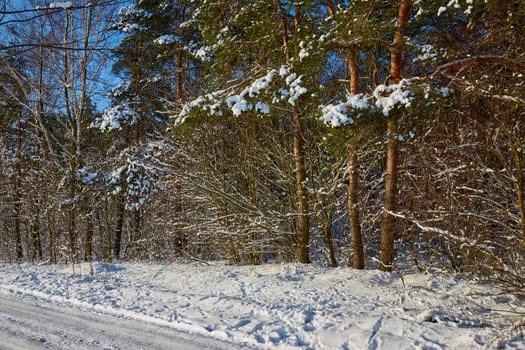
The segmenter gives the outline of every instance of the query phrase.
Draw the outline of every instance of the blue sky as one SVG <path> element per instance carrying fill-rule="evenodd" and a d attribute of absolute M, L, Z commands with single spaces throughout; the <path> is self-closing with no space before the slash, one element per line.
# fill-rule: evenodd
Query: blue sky
<path fill-rule="evenodd" d="M 38 26 L 42 16 L 46 10 L 38 10 L 38 8 L 49 8 L 51 3 L 57 3 L 61 1 L 19 0 L 5 0 L 5 8 L 0 8 L 0 11 L 5 11 L 0 17 L 0 45 L 24 45 L 31 41 L 26 38 L 22 38 L 18 33 L 27 32 L 31 26 Z M 114 86 L 120 83 L 120 79 L 111 72 L 112 59 L 107 59 L 101 69 L 97 80 L 93 79 L 90 97 L 96 106 L 97 110 L 101 111 L 109 106 L 110 102 L 106 96 L 110 89 Z M 111 54 L 110 49 L 118 45 L 123 36 L 116 32 L 110 32 L 103 46 L 108 49 L 96 53 L 102 57 L 111 58 Z M 38 49 L 22 46 L 14 51 L 9 52 L 13 55 L 19 54 L 21 58 L 29 50 Z M 130 3 L 130 1 L 117 0 L 111 3 L 116 4 L 117 9 Z M 73 0 L 72 5 L 81 5 L 88 0 Z M 95 68 L 95 63 L 91 68 L 91 78 L 95 78 L 94 72 Z M 53 32 L 51 25 L 47 29 L 48 32 Z M 7 50 L 0 50 L 0 54 L 4 53 Z M 56 11 L 63 11 L 63 9 L 59 9 Z"/>

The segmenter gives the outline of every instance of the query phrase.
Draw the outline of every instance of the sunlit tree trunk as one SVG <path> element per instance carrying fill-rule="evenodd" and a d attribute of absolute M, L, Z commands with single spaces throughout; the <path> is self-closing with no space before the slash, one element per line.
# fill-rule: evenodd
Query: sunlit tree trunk
<path fill-rule="evenodd" d="M 352 246 L 348 263 L 356 269 L 364 269 L 364 252 L 362 238 L 358 195 L 359 185 L 359 165 L 357 153 L 358 149 L 356 136 L 353 132 L 349 139 L 348 148 L 348 155 L 350 172 L 349 176 L 347 197 L 348 211 L 348 224 Z M 350 76 L 350 94 L 354 95 L 359 93 L 359 84 L 360 76 L 358 67 L 355 56 L 355 48 L 349 48 L 347 55 L 347 60 Z M 326 4 L 329 14 L 334 20 L 336 17 L 336 11 L 333 1 L 327 0 Z"/>
<path fill-rule="evenodd" d="M 397 200 L 398 145 L 397 135 L 398 129 L 398 120 L 394 117 L 389 117 L 387 121 L 387 132 L 388 142 L 387 149 L 384 210 L 381 228 L 381 238 L 380 261 L 378 268 L 383 271 L 391 271 L 394 260 L 395 253 L 394 248 L 395 222 L 395 217 L 391 214 L 396 210 Z M 390 72 L 389 83 L 392 84 L 399 82 L 401 76 L 402 62 L 402 58 L 403 34 L 406 29 L 408 18 L 412 3 L 412 0 L 405 0 L 400 3 L 397 22 L 397 30 L 394 36 L 393 44 L 390 50 Z"/>

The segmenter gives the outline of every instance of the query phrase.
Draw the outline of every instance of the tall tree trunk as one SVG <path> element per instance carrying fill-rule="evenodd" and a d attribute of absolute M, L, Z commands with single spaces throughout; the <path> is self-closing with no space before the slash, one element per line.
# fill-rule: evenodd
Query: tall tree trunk
<path fill-rule="evenodd" d="M 180 47 L 177 52 L 177 56 L 176 60 L 177 64 L 176 81 L 176 93 L 177 103 L 181 105 L 182 105 L 184 96 L 183 89 L 183 82 L 184 78 L 183 71 L 183 62 L 184 48 Z"/>
<path fill-rule="evenodd" d="M 296 205 L 298 220 L 297 218 L 296 239 L 296 261 L 300 263 L 310 263 L 309 253 L 310 225 L 309 209 L 308 194 L 306 185 L 307 175 L 305 163 L 305 159 L 304 140 L 305 136 L 304 131 L 304 122 L 296 102 L 293 109 L 293 124 L 294 128 L 293 147 L 293 152 L 295 167 L 296 191 L 297 201 Z M 282 40 L 286 61 L 291 61 L 292 57 L 289 45 L 289 33 L 288 24 L 282 10 L 280 1 L 274 0 L 273 2 L 281 21 L 282 28 Z M 295 25 L 297 29 L 301 20 L 301 12 L 297 7 L 295 10 Z"/>
<path fill-rule="evenodd" d="M 324 181 L 322 159 L 323 156 L 319 146 L 314 146 L 314 150 L 316 151 L 315 158 L 315 168 L 311 168 L 311 178 L 318 177 L 319 187 L 314 190 L 314 195 L 319 197 L 315 198 L 315 203 L 318 203 L 319 209 L 316 210 L 319 212 L 319 222 L 324 245 L 327 252 L 326 253 L 327 263 L 332 267 L 338 267 L 338 263 L 336 257 L 333 236 L 333 215 L 335 199 L 335 194 L 331 193 L 328 197 L 321 189 L 327 187 Z"/>
<path fill-rule="evenodd" d="M 175 229 L 174 248 L 174 256 L 181 256 L 186 244 L 186 237 L 184 231 L 181 229 L 182 213 L 183 208 L 182 203 L 182 187 L 180 181 L 175 181 L 175 197 L 176 195 L 174 210 L 177 222 L 178 222 Z M 178 46 L 176 53 L 176 96 L 177 104 L 182 107 L 184 96 L 183 83 L 185 79 L 189 80 L 189 75 L 184 75 L 185 68 L 189 71 L 184 65 L 184 47 Z M 180 30 L 182 37 L 185 33 L 185 28 L 181 27 Z M 183 14 L 180 19 L 180 23 L 186 21 Z"/>
<path fill-rule="evenodd" d="M 357 151 L 357 144 L 356 135 L 352 134 L 349 141 L 348 153 L 350 170 L 348 188 L 348 212 L 349 228 L 351 233 L 352 251 L 352 266 L 357 269 L 364 269 L 364 254 L 361 229 L 360 214 L 358 199 L 358 171 L 359 167 Z M 347 57 L 350 75 L 350 94 L 354 95 L 359 93 L 359 72 L 355 57 L 353 50 L 350 50 Z"/>
<path fill-rule="evenodd" d="M 364 269 L 364 251 L 363 247 L 358 196 L 358 168 L 359 166 L 357 152 L 357 143 L 356 136 L 352 134 L 349 141 L 348 148 L 349 165 L 350 169 L 348 188 L 348 222 L 349 230 L 351 235 L 352 249 L 348 264 L 357 269 Z M 347 60 L 350 76 L 350 94 L 354 95 L 359 93 L 359 84 L 360 76 L 358 66 L 356 62 L 354 48 L 352 48 L 348 51 Z M 326 4 L 330 15 L 334 20 L 337 15 L 333 1 L 327 0 Z"/>
<path fill-rule="evenodd" d="M 305 164 L 304 137 L 304 123 L 301 117 L 294 111 L 293 121 L 294 123 L 294 140 L 293 151 L 295 163 L 295 175 L 297 186 L 297 216 L 298 214 L 296 257 L 297 262 L 302 263 L 310 263 L 309 252 L 309 231 L 310 225 L 309 208 L 308 195 L 306 185 L 307 176 Z"/>
<path fill-rule="evenodd" d="M 525 159 L 523 156 L 523 151 L 524 150 L 520 149 L 519 143 L 513 141 L 509 143 L 513 157 L 514 164 L 516 171 L 512 172 L 511 177 L 514 183 L 517 196 L 516 197 L 516 203 L 519 211 L 521 231 L 522 235 L 522 241 L 523 253 L 525 253 Z M 514 138 L 514 135 L 507 136 Z"/>
<path fill-rule="evenodd" d="M 86 230 L 86 234 L 84 246 L 84 261 L 88 262 L 92 261 L 93 249 L 94 229 L 93 216 L 93 212 L 86 217 L 86 223 L 87 227 Z"/>
<path fill-rule="evenodd" d="M 46 208 L 47 229 L 49 237 L 49 243 L 48 241 L 49 249 L 49 259 L 51 263 L 56 264 L 57 262 L 57 258 L 56 254 L 57 250 L 56 245 L 56 236 L 57 238 L 55 221 L 53 215 L 50 210 L 50 208 Z"/>
<path fill-rule="evenodd" d="M 327 257 L 328 262 L 332 268 L 338 267 L 338 263 L 336 258 L 332 233 L 332 216 L 333 215 L 329 214 L 326 220 L 326 224 L 321 227 L 322 231 L 323 239 L 325 245 L 328 252 Z"/>
<path fill-rule="evenodd" d="M 14 181 L 14 223 L 13 221 L 14 229 L 16 257 L 17 262 L 21 262 L 23 258 L 23 252 L 21 232 L 21 192 L 20 185 L 21 187 L 22 169 L 21 165 L 22 145 L 22 113 L 20 112 L 18 116 L 17 135 L 16 168 L 15 166 L 16 171 Z"/>
<path fill-rule="evenodd" d="M 79 263 L 79 259 L 77 242 L 76 223 L 76 211 L 74 207 L 71 207 L 68 211 L 68 234 L 70 246 L 70 254 L 71 262 L 75 263 Z"/>
<path fill-rule="evenodd" d="M 140 258 L 142 252 L 141 252 L 137 243 L 141 238 L 141 212 L 140 208 L 135 208 L 132 212 L 133 221 L 133 225 L 132 236 L 130 240 L 131 247 L 133 248 L 132 252 L 135 256 L 135 258 Z"/>
<path fill-rule="evenodd" d="M 101 239 L 103 243 L 102 248 L 102 254 L 104 261 L 108 262 L 112 262 L 112 238 L 111 221 L 110 216 L 109 203 L 107 197 L 104 200 L 104 206 L 101 211 L 97 213 L 99 225 L 101 228 Z"/>
<path fill-rule="evenodd" d="M 77 159 L 79 155 L 78 149 L 77 136 L 79 130 L 77 130 L 77 122 L 74 117 L 78 117 L 73 111 L 74 104 L 72 104 L 71 100 L 75 95 L 70 93 L 74 85 L 73 67 L 72 69 L 73 62 L 72 53 L 64 49 L 63 58 L 63 75 L 62 79 L 65 107 L 64 105 L 65 114 L 69 124 L 71 135 L 71 147 L 70 151 L 71 157 L 69 161 L 69 172 L 66 176 L 69 183 L 69 199 L 71 202 L 67 211 L 68 235 L 69 240 L 70 256 L 73 263 L 78 262 L 77 237 L 75 216 L 76 216 L 75 204 L 74 202 L 76 194 L 75 187 L 75 171 L 77 168 Z M 63 38 L 63 45 L 67 46 L 70 45 L 68 36 L 72 35 L 71 30 L 71 14 L 69 10 L 65 10 L 65 18 Z"/>
<path fill-rule="evenodd" d="M 175 189 L 175 197 L 176 195 L 175 201 L 174 210 L 176 217 L 176 224 L 175 228 L 173 245 L 174 249 L 174 256 L 181 256 L 186 245 L 186 236 L 182 227 L 183 226 L 182 219 L 183 219 L 182 214 L 182 187 L 180 181 L 177 180 L 174 185 Z"/>
<path fill-rule="evenodd" d="M 13 225 L 15 241 L 15 246 L 16 260 L 19 264 L 23 259 L 23 250 L 21 232 L 21 225 L 20 218 L 21 214 L 20 201 L 18 194 L 15 194 L 14 211 Z M 17 185 L 14 192 L 19 192 Z"/>
<path fill-rule="evenodd" d="M 391 214 L 396 210 L 397 202 L 397 181 L 398 159 L 398 142 L 397 138 L 398 126 L 398 120 L 394 117 L 389 117 L 387 121 L 387 132 L 388 142 L 387 149 L 386 172 L 385 187 L 384 210 L 381 228 L 381 238 L 380 261 L 378 268 L 383 271 L 391 271 L 394 260 L 395 253 L 394 248 L 395 222 L 395 217 Z M 389 83 L 392 84 L 399 82 L 401 76 L 402 62 L 402 58 L 403 34 L 406 29 L 409 13 L 412 4 L 412 0 L 403 0 L 399 7 L 397 23 L 397 30 L 395 33 L 392 47 L 390 50 L 391 61 Z"/>
<path fill-rule="evenodd" d="M 120 255 L 122 238 L 124 220 L 125 212 L 125 204 L 123 198 L 118 198 L 116 205 L 116 214 L 117 218 L 115 230 L 115 239 L 113 249 L 113 255 L 117 260 L 120 259 Z"/>
<path fill-rule="evenodd" d="M 42 254 L 43 254 L 42 250 L 40 234 L 39 208 L 36 208 L 31 227 L 31 239 L 33 247 L 32 256 L 32 260 L 34 261 L 38 259 L 42 259 Z"/>
<path fill-rule="evenodd" d="M 395 253 L 394 247 L 395 225 L 395 218 L 391 213 L 396 210 L 397 200 L 397 178 L 398 156 L 398 142 L 396 138 L 397 128 L 397 120 L 393 118 L 389 118 L 387 122 L 387 128 L 388 144 L 387 149 L 386 172 L 385 187 L 384 210 L 381 229 L 381 244 L 379 269 L 383 271 L 391 271 Z"/>
<path fill-rule="evenodd" d="M 361 229 L 359 204 L 358 201 L 358 161 L 356 145 L 355 144 L 355 140 L 351 140 L 348 148 L 349 150 L 349 165 L 350 169 L 348 189 L 348 214 L 349 226 L 351 234 L 352 248 L 352 266 L 357 269 L 364 269 L 364 252 Z"/>

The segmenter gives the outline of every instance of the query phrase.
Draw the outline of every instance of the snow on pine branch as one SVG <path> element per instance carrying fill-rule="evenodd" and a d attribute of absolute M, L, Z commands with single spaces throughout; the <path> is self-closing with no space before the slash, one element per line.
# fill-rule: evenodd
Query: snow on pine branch
<path fill-rule="evenodd" d="M 150 18 L 154 15 L 152 13 L 142 9 L 137 9 L 134 4 L 129 6 L 120 8 L 118 15 L 118 22 L 113 26 L 116 28 L 125 33 L 130 33 L 136 31 L 143 31 L 148 30 L 146 26 L 139 24 L 140 22 Z"/>
<path fill-rule="evenodd" d="M 237 94 L 232 94 L 223 90 L 200 96 L 194 100 L 186 103 L 182 110 L 178 115 L 174 117 L 176 126 L 183 123 L 194 109 L 199 109 L 212 115 L 222 116 L 224 104 L 235 116 L 239 116 L 245 112 L 254 112 L 262 114 L 266 114 L 270 113 L 270 104 L 267 100 L 271 95 L 271 104 L 278 104 L 285 101 L 290 105 L 295 106 L 299 98 L 309 91 L 302 84 L 302 80 L 303 76 L 292 72 L 289 66 L 282 65 L 279 70 L 273 69 L 267 72 L 267 74 L 254 80 L 250 85 L 244 88 Z"/>
<path fill-rule="evenodd" d="M 93 167 L 88 165 L 82 168 L 78 169 L 75 173 L 76 178 L 84 184 L 86 185 L 93 186 L 99 179 L 99 174 L 93 168 Z"/>
<path fill-rule="evenodd" d="M 321 119 L 327 124 L 333 127 L 338 127 L 344 125 L 351 124 L 355 121 L 352 116 L 361 117 L 365 111 L 382 114 L 388 117 L 394 108 L 410 107 L 414 96 L 413 91 L 407 88 L 410 84 L 409 80 L 404 79 L 398 83 L 390 86 L 382 84 L 377 86 L 372 94 L 367 94 L 347 95 L 347 100 L 343 102 L 321 106 Z"/>
<path fill-rule="evenodd" d="M 417 56 L 412 60 L 414 63 L 419 62 L 423 62 L 431 60 L 434 60 L 438 55 L 436 48 L 432 45 L 428 44 L 422 45 L 417 45 L 418 44 L 415 45 L 419 52 L 419 55 Z"/>
<path fill-rule="evenodd" d="M 271 70 L 267 75 L 257 79 L 249 86 L 242 90 L 240 94 L 236 95 L 229 96 L 225 101 L 227 105 L 235 116 L 238 116 L 244 112 L 253 110 L 253 104 L 247 101 L 245 97 L 253 98 L 257 95 L 262 91 L 266 90 L 272 82 L 277 72 L 276 70 Z M 257 102 L 256 106 L 258 106 L 259 110 L 269 113 L 269 107 L 263 102 Z"/>
<path fill-rule="evenodd" d="M 172 117 L 175 121 L 174 124 L 177 125 L 183 124 L 193 111 L 197 109 L 200 109 L 207 113 L 211 115 L 222 116 L 223 114 L 221 107 L 222 103 L 222 99 L 220 96 L 221 92 L 214 92 L 199 97 L 185 104 L 179 114 Z"/>
<path fill-rule="evenodd" d="M 376 107 L 381 110 L 382 114 L 388 117 L 390 113 L 395 107 L 399 106 L 410 107 L 413 96 L 413 91 L 404 88 L 409 84 L 408 80 L 402 79 L 398 84 L 390 85 L 390 86 L 382 84 L 377 86 L 373 94 L 374 98 L 376 99 L 375 104 Z"/>
<path fill-rule="evenodd" d="M 184 50 L 185 50 L 190 54 L 196 58 L 201 60 L 202 61 L 207 62 L 205 61 L 210 61 L 212 57 L 212 52 L 216 49 L 218 45 L 209 46 L 203 45 L 192 40 L 189 44 L 184 46 Z"/>
<path fill-rule="evenodd" d="M 368 96 L 361 94 L 347 96 L 347 101 L 340 103 L 336 104 L 332 104 L 321 106 L 322 114 L 322 120 L 327 124 L 333 127 L 337 127 L 343 125 L 352 124 L 354 121 L 351 115 L 348 114 L 349 110 L 366 110 L 370 109 L 372 105 L 370 104 L 371 100 L 370 96 Z M 356 117 L 360 117 L 362 113 L 358 113 Z"/>
<path fill-rule="evenodd" d="M 441 16 L 443 13 L 447 12 L 448 9 L 459 9 L 463 11 L 465 15 L 469 15 L 472 13 L 474 0 L 466 0 L 467 8 L 463 10 L 462 5 L 461 5 L 459 0 L 449 0 L 446 5 L 447 6 L 442 6 L 438 8 L 437 16 Z"/>
<path fill-rule="evenodd" d="M 428 1 L 424 0 L 415 0 L 413 4 L 414 9 L 416 14 L 414 15 L 417 17 L 422 15 L 425 13 L 433 15 L 441 16 L 447 13 L 462 13 L 467 16 L 471 15 L 476 6 L 479 7 L 481 3 L 486 5 L 487 0 L 482 1 L 480 0 L 440 0 L 436 13 L 434 6 L 429 6 Z"/>
<path fill-rule="evenodd" d="M 166 145 L 159 143 L 150 143 L 137 148 L 124 149 L 121 154 L 115 158 L 116 162 L 115 167 L 107 173 L 104 179 L 106 186 L 108 195 L 113 196 L 122 195 L 125 200 L 125 208 L 128 210 L 138 209 L 151 199 L 153 195 L 162 187 L 160 181 L 164 171 L 150 155 L 166 147 Z"/>
<path fill-rule="evenodd" d="M 138 113 L 130 107 L 128 103 L 124 103 L 112 107 L 105 110 L 101 117 L 95 120 L 91 125 L 92 128 L 99 128 L 102 132 L 116 130 L 122 130 L 121 124 L 124 123 L 128 125 L 133 125 L 138 121 L 139 117 Z"/>
<path fill-rule="evenodd" d="M 154 43 L 160 45 L 169 45 L 175 43 L 179 43 L 181 42 L 181 38 L 178 36 L 170 34 L 166 34 L 168 35 L 163 35 L 159 37 L 154 40 Z"/>

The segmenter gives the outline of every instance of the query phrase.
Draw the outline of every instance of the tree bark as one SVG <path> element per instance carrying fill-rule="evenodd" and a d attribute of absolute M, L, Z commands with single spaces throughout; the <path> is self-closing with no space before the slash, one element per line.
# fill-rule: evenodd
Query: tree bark
<path fill-rule="evenodd" d="M 139 255 L 135 257 L 141 257 L 139 256 L 143 253 L 139 250 L 139 248 L 136 242 L 140 240 L 142 235 L 141 230 L 142 232 L 141 223 L 141 212 L 140 208 L 135 208 L 132 213 L 133 221 L 133 233 L 129 243 L 130 243 L 133 248 L 133 250 L 132 248 L 133 254 L 137 254 Z"/>
<path fill-rule="evenodd" d="M 397 202 L 397 181 L 398 159 L 398 142 L 397 138 L 398 124 L 397 118 L 393 116 L 388 118 L 387 123 L 387 131 L 388 143 L 387 148 L 386 171 L 385 188 L 384 209 L 381 228 L 381 238 L 380 261 L 378 268 L 383 271 L 391 271 L 393 265 L 395 254 L 394 246 L 395 230 L 395 218 L 391 213 L 396 210 Z M 412 4 L 412 0 L 403 0 L 399 7 L 397 23 L 397 30 L 394 35 L 393 45 L 390 50 L 390 73 L 389 84 L 395 84 L 401 79 L 402 59 L 403 34 L 406 29 L 409 13 Z"/>
<path fill-rule="evenodd" d="M 22 153 L 22 112 L 20 112 L 18 116 L 17 135 L 16 167 L 16 171 L 14 181 L 14 223 L 13 221 L 14 229 L 15 240 L 16 258 L 17 262 L 22 262 L 23 258 L 23 252 L 21 232 L 21 193 L 20 186 L 22 175 L 21 159 Z"/>
<path fill-rule="evenodd" d="M 293 125 L 294 129 L 293 146 L 293 152 L 295 167 L 296 191 L 297 200 L 296 209 L 298 218 L 297 223 L 295 245 L 296 243 L 296 261 L 300 263 L 310 263 L 309 252 L 309 234 L 310 225 L 308 196 L 306 184 L 307 175 L 305 163 L 304 138 L 304 122 L 296 104 L 293 109 Z M 278 0 L 273 0 L 274 6 L 278 12 L 281 22 L 283 48 L 287 63 L 292 59 L 289 43 L 289 28 L 280 3 Z M 301 20 L 301 11 L 296 7 L 294 19 L 297 28 Z"/>
<path fill-rule="evenodd" d="M 57 239 L 56 226 L 53 214 L 49 209 L 50 208 L 46 208 L 47 228 L 47 229 L 49 236 L 49 243 L 48 241 L 49 247 L 49 259 L 51 263 L 56 264 L 57 262 L 57 258 L 56 251 L 57 253 L 56 243 Z"/>
<path fill-rule="evenodd" d="M 396 210 L 397 202 L 397 178 L 398 156 L 398 142 L 396 138 L 397 126 L 397 121 L 393 118 L 389 118 L 387 122 L 387 126 L 388 144 L 387 149 L 386 172 L 385 187 L 384 210 L 381 229 L 381 245 L 379 269 L 383 271 L 391 271 L 395 253 L 394 245 L 395 225 L 395 218 L 391 213 Z"/>
<path fill-rule="evenodd" d="M 358 160 L 355 140 L 351 140 L 349 146 L 349 165 L 350 169 L 348 191 L 348 208 L 349 226 L 351 234 L 352 248 L 352 266 L 356 269 L 364 269 L 364 253 L 361 229 L 359 204 L 358 203 Z"/>
<path fill-rule="evenodd" d="M 120 255 L 122 238 L 124 220 L 125 210 L 125 204 L 123 198 L 117 198 L 117 206 L 116 210 L 117 220 L 115 230 L 115 240 L 113 248 L 113 254 L 116 259 L 120 259 Z"/>
<path fill-rule="evenodd" d="M 182 106 L 184 96 L 183 91 L 183 56 L 184 54 L 183 47 L 180 47 L 177 52 L 177 66 L 176 77 L 177 75 L 176 82 L 176 91 L 177 103 L 181 104 Z"/>
<path fill-rule="evenodd" d="M 31 227 L 31 238 L 33 247 L 32 257 L 33 262 L 37 259 L 42 259 L 43 254 L 42 249 L 40 234 L 39 210 L 39 209 L 40 208 L 36 208 L 33 220 Z"/>
<path fill-rule="evenodd" d="M 349 228 L 351 233 L 352 251 L 352 266 L 357 269 L 364 269 L 364 255 L 362 238 L 358 197 L 358 169 L 359 165 L 358 161 L 356 139 L 356 135 L 351 135 L 348 148 L 349 164 L 350 170 L 348 188 L 348 212 Z M 358 94 L 359 90 L 359 72 L 353 50 L 348 53 L 348 63 L 350 75 L 350 94 L 353 95 Z"/>
<path fill-rule="evenodd" d="M 516 170 L 512 176 L 514 180 L 516 195 L 517 193 L 516 202 L 517 206 L 519 210 L 520 224 L 521 228 L 522 238 L 523 252 L 525 253 L 525 188 L 525 164 L 523 156 L 523 152 L 524 151 L 520 150 L 519 143 L 513 142 L 509 142 L 512 150 L 514 165 L 516 168 Z"/>
<path fill-rule="evenodd" d="M 71 252 L 70 256 L 73 263 L 79 263 L 79 259 L 77 243 L 76 224 L 76 210 L 72 206 L 68 211 L 68 234 L 70 245 L 70 252 Z"/>
<path fill-rule="evenodd" d="M 304 139 L 304 123 L 301 117 L 294 111 L 293 121 L 294 123 L 294 142 L 293 151 L 295 163 L 295 174 L 297 186 L 297 213 L 298 217 L 296 251 L 296 261 L 300 263 L 310 263 L 309 252 L 309 229 L 310 225 L 309 214 L 309 208 L 308 195 L 306 185 L 307 176 L 305 164 Z"/>
<path fill-rule="evenodd" d="M 102 253 L 104 261 L 108 262 L 112 262 L 112 234 L 110 213 L 109 202 L 106 197 L 104 200 L 104 205 L 103 210 L 98 212 L 98 220 L 102 228 L 103 225 L 103 242 Z"/>
<path fill-rule="evenodd" d="M 87 227 L 86 230 L 86 234 L 84 246 L 84 259 L 87 263 L 88 262 L 92 261 L 93 249 L 94 229 L 93 218 L 93 214 L 89 214 L 86 218 L 87 222 L 86 223 Z"/>

